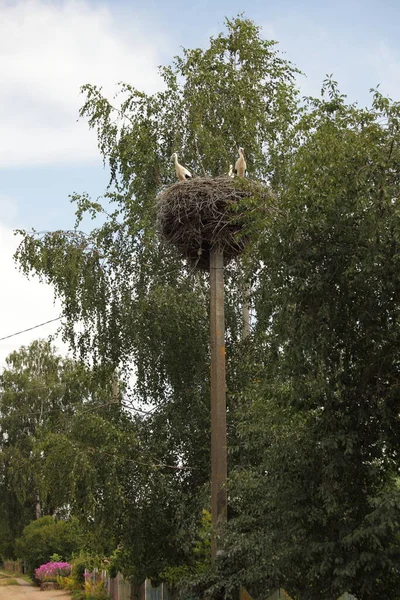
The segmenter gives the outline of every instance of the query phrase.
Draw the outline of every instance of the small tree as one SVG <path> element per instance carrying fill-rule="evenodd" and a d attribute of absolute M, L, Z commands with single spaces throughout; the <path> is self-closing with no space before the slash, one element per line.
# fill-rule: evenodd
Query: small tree
<path fill-rule="evenodd" d="M 0 380 L 0 529 L 3 534 L 0 538 L 0 553 L 5 558 L 15 557 L 15 539 L 20 536 L 25 525 L 43 513 L 53 514 L 63 510 L 71 500 L 73 466 L 79 459 L 73 446 L 67 442 L 66 435 L 74 418 L 84 407 L 89 416 L 95 404 L 104 404 L 105 399 L 109 401 L 111 393 L 111 380 L 97 373 L 96 381 L 92 372 L 79 362 L 59 356 L 48 341 L 38 340 L 26 347 L 22 347 L 8 356 Z M 80 463 L 75 469 L 81 470 Z"/>
<path fill-rule="evenodd" d="M 82 542 L 82 537 L 78 524 L 76 520 L 62 521 L 56 521 L 52 516 L 46 516 L 32 522 L 24 528 L 21 536 L 16 543 L 16 551 L 19 558 L 26 562 L 29 574 L 33 577 L 35 569 L 50 561 L 52 554 L 57 553 L 65 561 L 70 560 L 73 553 L 80 549 Z"/>

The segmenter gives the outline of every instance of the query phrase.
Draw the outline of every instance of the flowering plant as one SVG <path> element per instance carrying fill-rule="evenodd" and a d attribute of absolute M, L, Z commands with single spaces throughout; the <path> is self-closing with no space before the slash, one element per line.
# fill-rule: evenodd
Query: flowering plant
<path fill-rule="evenodd" d="M 40 566 L 39 568 L 35 569 L 35 578 L 41 582 L 48 581 L 56 581 L 59 576 L 63 577 L 68 576 L 71 572 L 71 565 L 67 562 L 58 562 L 52 561 L 47 563 Z"/>
<path fill-rule="evenodd" d="M 86 578 L 84 585 L 84 594 L 83 598 L 86 600 L 109 600 L 110 597 L 108 593 L 106 588 L 105 581 L 100 579 L 100 580 L 93 582 L 90 579 L 90 573 L 88 578 Z"/>

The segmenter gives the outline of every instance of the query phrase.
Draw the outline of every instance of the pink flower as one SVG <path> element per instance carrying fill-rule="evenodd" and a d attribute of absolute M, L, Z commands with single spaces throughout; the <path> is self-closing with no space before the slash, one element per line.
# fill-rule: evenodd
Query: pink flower
<path fill-rule="evenodd" d="M 58 562 L 52 561 L 42 565 L 35 570 L 35 574 L 36 578 L 40 581 L 50 581 L 55 580 L 57 576 L 68 576 L 71 572 L 71 565 L 66 562 Z"/>

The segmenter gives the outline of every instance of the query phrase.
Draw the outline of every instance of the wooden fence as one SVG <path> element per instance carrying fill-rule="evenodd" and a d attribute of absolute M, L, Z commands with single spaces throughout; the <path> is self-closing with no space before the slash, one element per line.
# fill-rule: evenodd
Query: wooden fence
<path fill-rule="evenodd" d="M 146 580 L 142 585 L 138 586 L 130 582 L 123 579 L 122 575 L 118 573 L 116 578 L 113 579 L 109 577 L 106 571 L 99 573 L 95 571 L 90 575 L 94 580 L 99 577 L 104 580 L 107 589 L 112 599 L 113 600 L 169 600 L 168 589 L 166 585 L 162 584 L 156 588 L 152 586 L 150 580 Z M 293 600 L 285 590 L 281 588 L 273 592 L 266 600 Z M 249 593 L 243 588 L 240 589 L 240 600 L 253 600 Z M 346 592 L 336 600 L 356 600 L 358 599 L 354 596 Z"/>
<path fill-rule="evenodd" d="M 125 579 L 119 572 L 115 578 L 109 577 L 107 571 L 101 571 L 94 569 L 91 573 L 85 570 L 85 578 L 90 580 L 93 583 L 101 580 L 113 600 L 169 600 L 168 589 L 165 583 L 157 587 L 152 587 L 150 580 L 146 580 L 143 584 L 137 585 Z"/>
<path fill-rule="evenodd" d="M 292 600 L 285 590 L 281 588 L 282 589 L 275 590 L 266 600 Z M 240 593 L 240 600 L 252 600 L 250 594 L 243 588 L 241 588 Z M 346 592 L 336 600 L 356 600 L 358 598 Z"/>
<path fill-rule="evenodd" d="M 24 566 L 22 562 L 23 561 L 13 561 L 9 560 L 3 562 L 3 568 L 5 571 L 19 573 L 23 573 L 24 571 Z"/>
<path fill-rule="evenodd" d="M 115 578 L 110 578 L 107 571 L 94 569 L 91 573 L 85 569 L 85 578 L 90 579 L 92 583 L 103 581 L 105 587 L 113 600 L 170 600 L 166 584 L 162 584 L 156 588 L 152 586 L 150 580 L 146 580 L 142 585 L 136 585 L 129 580 L 125 580 L 119 572 Z M 12 572 L 23 572 L 23 566 L 21 561 L 4 561 L 3 566 L 4 570 Z M 266 600 L 292 600 L 285 590 L 281 588 L 273 592 Z M 240 588 L 239 600 L 253 600 L 251 596 L 245 588 Z M 346 592 L 337 600 L 357 600 L 356 597 Z"/>
<path fill-rule="evenodd" d="M 95 569 L 92 573 L 85 571 L 85 577 L 89 577 L 92 582 L 97 581 L 100 579 L 104 581 L 105 586 L 113 600 L 169 600 L 168 589 L 166 585 L 162 584 L 156 588 L 152 586 L 150 580 L 146 580 L 142 585 L 138 586 L 124 579 L 119 572 L 115 578 L 109 578 L 107 571 L 99 571 Z M 281 588 L 274 591 L 266 600 L 293 600 L 284 589 Z M 251 596 L 246 589 L 242 587 L 239 594 L 239 600 L 253 600 Z M 346 592 L 336 600 L 356 600 L 358 599 L 354 596 Z"/>

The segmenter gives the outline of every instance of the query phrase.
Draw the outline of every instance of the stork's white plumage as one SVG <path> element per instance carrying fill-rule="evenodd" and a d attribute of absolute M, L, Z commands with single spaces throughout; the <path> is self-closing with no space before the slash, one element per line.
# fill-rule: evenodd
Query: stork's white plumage
<path fill-rule="evenodd" d="M 191 179 L 192 176 L 189 170 L 188 170 L 184 167 L 178 163 L 178 157 L 176 152 L 174 153 L 173 153 L 171 157 L 174 161 L 175 168 L 176 174 L 177 176 L 180 181 L 184 181 L 187 179 Z"/>
<path fill-rule="evenodd" d="M 228 176 L 233 178 L 234 176 L 233 169 L 233 165 L 231 164 L 229 168 L 229 171 Z"/>
<path fill-rule="evenodd" d="M 239 176 L 239 177 L 243 177 L 245 176 L 247 167 L 243 151 L 245 150 L 241 147 L 239 147 L 239 157 L 235 165 L 235 174 Z"/>

